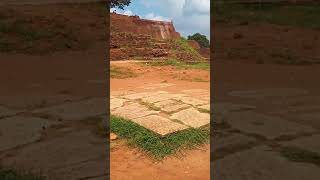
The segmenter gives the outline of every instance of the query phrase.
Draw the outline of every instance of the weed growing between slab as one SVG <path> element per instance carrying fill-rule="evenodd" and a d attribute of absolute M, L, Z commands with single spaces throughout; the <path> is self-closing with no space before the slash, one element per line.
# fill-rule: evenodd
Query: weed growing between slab
<path fill-rule="evenodd" d="M 3 169 L 0 165 L 0 179 L 3 180 L 44 180 L 47 179 L 43 176 L 41 175 L 36 175 L 29 172 L 18 172 L 12 169 L 4 168 Z"/>
<path fill-rule="evenodd" d="M 199 112 L 204 113 L 209 113 L 210 115 L 210 110 L 205 109 L 201 108 L 198 108 Z"/>
<path fill-rule="evenodd" d="M 193 128 L 163 137 L 156 134 L 131 121 L 115 116 L 111 116 L 110 127 L 111 132 L 116 133 L 119 137 L 127 139 L 129 145 L 140 148 L 157 160 L 161 160 L 165 157 L 176 153 L 182 149 L 186 149 L 193 148 L 197 146 L 205 143 L 209 143 L 210 137 L 210 133 L 209 128 L 192 129 Z"/>
<path fill-rule="evenodd" d="M 128 68 L 113 66 L 111 66 L 110 69 L 110 78 L 121 79 L 136 77 L 138 75 L 136 74 L 129 69 Z"/>
<path fill-rule="evenodd" d="M 105 136 L 107 135 L 106 126 L 106 121 L 105 123 L 102 117 L 89 117 L 80 121 L 81 122 L 87 126 L 91 126 L 93 130 L 94 133 L 100 136 L 106 137 Z"/>
<path fill-rule="evenodd" d="M 161 111 L 161 108 L 155 106 L 154 104 L 142 101 L 143 100 L 139 99 L 139 104 L 146 106 L 149 110 L 160 111 Z"/>
<path fill-rule="evenodd" d="M 288 160 L 296 162 L 307 163 L 316 164 L 314 165 L 320 166 L 320 154 L 302 149 L 301 148 L 293 147 L 285 147 L 280 150 L 281 155 L 288 159 Z"/>
<path fill-rule="evenodd" d="M 210 63 L 203 62 L 195 63 L 187 63 L 174 59 L 166 59 L 168 60 L 158 61 L 154 61 L 147 63 L 146 64 L 146 65 L 155 66 L 173 66 L 178 69 L 193 69 L 208 70 L 209 72 L 210 68 Z"/>

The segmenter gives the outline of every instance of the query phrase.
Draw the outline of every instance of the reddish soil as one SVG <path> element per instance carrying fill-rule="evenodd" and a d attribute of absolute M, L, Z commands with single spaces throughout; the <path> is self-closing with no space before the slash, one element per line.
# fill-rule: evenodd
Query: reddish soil
<path fill-rule="evenodd" d="M 38 56 L 16 55 L 0 55 L 0 65 L 2 68 L 0 78 L 2 84 L 2 88 L 0 88 L 0 94 L 3 96 L 9 96 L 21 94 L 58 94 L 62 91 L 68 91 L 70 95 L 81 96 L 104 96 L 106 86 L 105 71 L 101 67 L 105 66 L 105 62 L 101 60 L 93 61 L 91 59 L 102 59 L 103 51 L 95 50 L 84 53 L 80 52 L 59 53 L 48 56 Z M 89 87 L 87 82 L 91 80 L 100 80 L 105 83 L 100 84 L 93 84 Z"/>
<path fill-rule="evenodd" d="M 210 87 L 210 74 L 208 71 L 191 69 L 186 70 L 184 69 L 177 69 L 171 66 L 152 67 L 148 66 L 140 65 L 132 63 L 125 63 L 119 62 L 121 63 L 110 63 L 114 66 L 127 68 L 137 74 L 137 77 L 124 79 L 110 79 L 110 91 L 121 89 L 130 90 L 135 89 L 136 87 L 151 83 L 159 83 L 163 82 L 176 84 L 174 87 L 168 87 L 165 89 L 174 92 L 179 91 L 185 89 L 200 89 L 198 88 L 209 89 Z M 204 82 L 193 82 L 195 77 L 202 80 Z"/>
<path fill-rule="evenodd" d="M 238 23 L 217 23 L 217 24 L 214 30 L 215 37 L 214 52 L 214 57 L 215 61 L 231 61 L 252 63 L 259 64 L 301 64 L 320 63 L 320 41 L 318 40 L 320 35 L 319 31 L 320 30 L 287 26 L 274 25 L 265 23 L 253 23 L 244 24 Z"/>
<path fill-rule="evenodd" d="M 168 158 L 161 162 L 154 162 L 144 155 L 136 150 L 129 148 L 123 145 L 111 151 L 111 157 L 110 161 L 111 167 L 111 179 L 118 180 L 125 180 L 129 179 L 134 180 L 147 180 L 151 179 L 160 180 L 179 180 L 183 179 L 190 180 L 210 180 L 210 149 L 209 145 L 206 145 L 197 150 L 188 151 L 180 157 L 172 157 Z"/>

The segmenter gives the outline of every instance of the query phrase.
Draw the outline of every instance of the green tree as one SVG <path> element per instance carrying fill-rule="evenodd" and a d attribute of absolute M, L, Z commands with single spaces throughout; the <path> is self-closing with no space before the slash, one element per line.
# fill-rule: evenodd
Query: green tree
<path fill-rule="evenodd" d="M 110 0 L 110 6 L 111 8 L 115 8 L 124 9 L 124 7 L 129 5 L 131 2 L 131 0 Z"/>
<path fill-rule="evenodd" d="M 195 33 L 194 35 L 190 36 L 188 36 L 188 40 L 194 40 L 198 42 L 201 48 L 209 48 L 210 46 L 210 45 L 209 41 L 205 35 L 201 35 L 200 33 Z"/>

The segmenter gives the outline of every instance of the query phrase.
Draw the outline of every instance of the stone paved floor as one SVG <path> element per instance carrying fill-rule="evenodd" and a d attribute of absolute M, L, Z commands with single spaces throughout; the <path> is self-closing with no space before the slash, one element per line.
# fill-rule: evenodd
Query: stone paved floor
<path fill-rule="evenodd" d="M 126 118 L 162 136 L 165 136 L 169 134 L 190 128 L 198 128 L 210 124 L 210 93 L 208 90 L 200 89 L 183 90 L 175 93 L 157 90 L 157 88 L 172 86 L 172 84 L 161 83 L 163 84 L 153 84 L 143 87 L 148 91 L 140 92 L 111 92 L 110 108 L 112 116 L 113 115 Z"/>
<path fill-rule="evenodd" d="M 299 148 L 304 152 L 312 152 L 317 153 L 320 157 L 320 147 L 318 142 L 320 131 L 320 123 L 318 113 L 320 109 L 318 105 L 320 99 L 313 95 L 302 89 L 284 88 L 270 88 L 266 89 L 232 91 L 227 94 L 233 98 L 226 97 L 224 101 L 215 102 L 213 109 L 214 118 L 212 124 L 215 130 L 213 134 L 214 144 L 213 154 L 214 156 L 214 179 L 220 179 L 231 180 L 236 179 L 243 180 L 256 179 L 281 180 L 286 179 L 299 180 L 303 179 L 314 180 L 319 179 L 320 175 L 320 168 L 318 165 L 308 162 L 308 157 L 300 156 L 306 160 L 303 162 L 296 162 L 280 153 L 286 148 Z M 293 153 L 293 149 L 289 149 L 288 154 Z M 308 114 L 308 118 L 304 115 Z"/>
<path fill-rule="evenodd" d="M 55 96 L 38 96 L 36 99 L 31 97 L 26 99 L 15 96 L 0 97 L 0 99 L 4 100 L 0 106 L 0 165 L 38 172 L 40 171 L 52 179 L 68 179 L 72 180 L 81 179 L 96 179 L 102 180 L 106 179 L 107 174 L 106 165 L 106 154 L 105 150 L 106 138 L 101 134 L 97 128 L 98 123 L 106 119 L 106 101 L 105 97 L 82 97 L 64 96 L 62 99 L 60 95 Z"/>

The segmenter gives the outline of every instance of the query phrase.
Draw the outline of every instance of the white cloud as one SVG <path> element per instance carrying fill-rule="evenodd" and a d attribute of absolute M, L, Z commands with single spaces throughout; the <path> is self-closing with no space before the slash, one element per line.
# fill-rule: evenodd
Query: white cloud
<path fill-rule="evenodd" d="M 173 21 L 176 30 L 182 34 L 180 35 L 186 36 L 191 35 L 195 33 L 200 33 L 206 35 L 209 40 L 210 36 L 210 0 L 137 0 L 140 6 L 150 11 L 144 14 L 140 14 L 137 12 L 140 17 L 146 19 L 164 21 Z M 130 15 L 135 15 L 131 10 L 127 9 L 128 10 L 117 10 L 117 13 L 121 14 Z"/>
<path fill-rule="evenodd" d="M 192 14 L 210 14 L 210 0 L 185 0 L 185 2 L 183 8 L 183 12 L 185 15 Z"/>
<path fill-rule="evenodd" d="M 144 16 L 143 17 L 143 18 L 151 20 L 164 21 L 171 21 L 171 19 L 161 16 L 159 16 L 155 15 L 153 12 L 148 14 Z"/>
<path fill-rule="evenodd" d="M 116 12 L 116 13 L 125 15 L 130 16 L 132 16 L 134 13 L 130 10 L 120 10 L 115 8 L 111 8 L 110 11 L 111 12 L 117 11 Z"/>
<path fill-rule="evenodd" d="M 150 7 L 161 9 L 164 15 L 171 18 L 163 18 L 163 16 L 157 16 L 153 13 L 150 13 L 144 16 L 148 19 L 161 20 L 172 19 L 176 29 L 179 32 L 184 36 L 191 35 L 198 32 L 207 36 L 207 38 L 210 38 L 210 0 L 152 0 L 154 1 L 146 0 L 140 0 L 140 4 L 146 8 L 152 8 Z"/>

